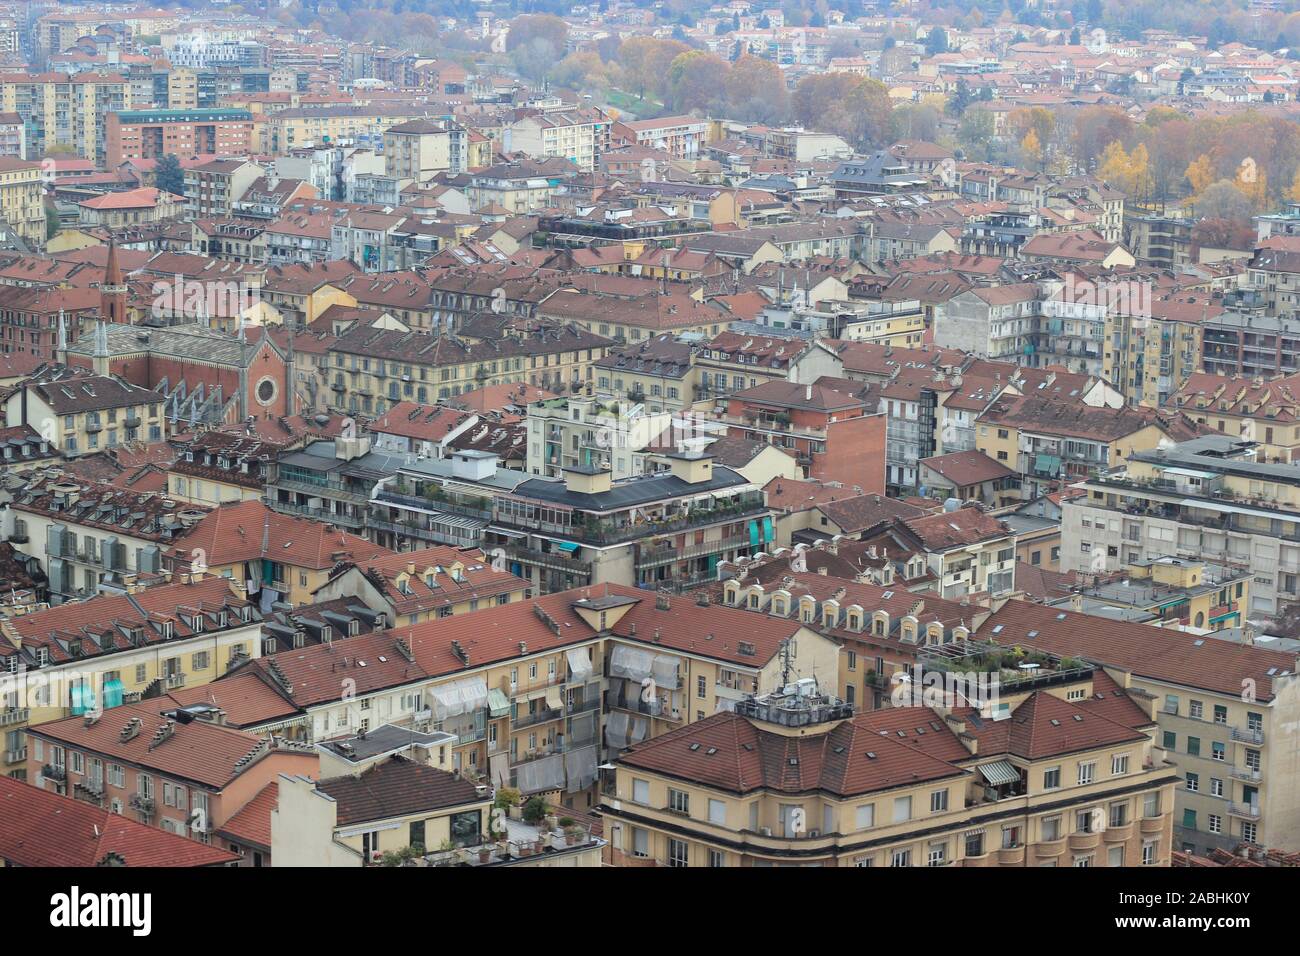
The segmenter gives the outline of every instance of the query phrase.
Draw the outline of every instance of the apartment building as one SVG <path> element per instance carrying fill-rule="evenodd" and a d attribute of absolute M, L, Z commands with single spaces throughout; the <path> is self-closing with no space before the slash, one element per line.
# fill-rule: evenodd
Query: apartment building
<path fill-rule="evenodd" d="M 145 824 L 210 844 L 213 833 L 280 774 L 316 774 L 320 759 L 311 748 L 277 738 L 265 738 L 202 720 L 184 719 L 166 698 L 121 704 L 100 714 L 54 721 L 29 728 L 28 775 L 44 789 L 90 802 Z"/>
<path fill-rule="evenodd" d="M 588 468 L 609 471 L 613 480 L 620 480 L 645 472 L 646 464 L 643 450 L 652 445 L 671 444 L 673 439 L 672 416 L 665 412 L 646 412 L 642 404 L 631 399 L 606 401 L 596 398 L 553 398 L 530 403 L 526 420 L 528 435 L 526 470 L 531 474 L 559 478 L 570 468 Z"/>
<path fill-rule="evenodd" d="M 497 570 L 482 552 L 443 546 L 433 546 L 398 554 L 383 555 L 365 560 L 342 561 L 332 569 L 327 580 L 313 593 L 317 601 L 347 598 L 359 599 L 366 607 L 383 615 L 386 622 L 409 626 L 524 600 L 533 594 L 529 582 L 504 570 Z"/>
<path fill-rule="evenodd" d="M 183 160 L 202 155 L 243 156 L 253 152 L 255 123 L 252 114 L 245 109 L 180 109 L 120 110 L 106 113 L 106 140 L 104 161 L 111 169 L 131 159 L 156 159 L 172 154 Z"/>
<path fill-rule="evenodd" d="M 153 495 L 120 490 L 106 483 L 91 483 L 52 468 L 21 476 L 21 481 L 8 481 L 6 491 L 11 498 L 4 520 L 7 537 L 21 552 L 41 561 L 49 580 L 50 601 L 54 604 L 99 593 L 101 585 L 121 588 L 131 576 L 161 573 L 161 552 L 173 539 L 204 516 L 206 509 Z"/>
<path fill-rule="evenodd" d="M 642 743 L 617 757 L 602 786 L 601 810 L 614 865 L 689 867 L 805 866 L 1164 866 L 1170 858 L 1174 776 L 1152 738 L 1151 704 L 1122 693 L 1091 701 L 1091 671 L 1070 682 L 1033 688 L 1007 699 L 1001 719 L 987 719 L 973 708 L 900 707 L 854 715 L 850 706 L 818 693 L 815 681 L 801 681 L 773 694 L 746 699 L 734 709 Z"/>
<path fill-rule="evenodd" d="M 232 215 L 235 205 L 263 174 L 263 168 L 254 163 L 239 159 L 220 158 L 187 168 L 184 173 L 185 213 L 192 219 L 226 219 Z"/>
<path fill-rule="evenodd" d="M 50 362 L 58 360 L 59 336 L 61 323 L 67 341 L 76 341 L 83 331 L 92 327 L 91 318 L 98 319 L 103 299 L 99 289 L 42 285 L 0 285 L 0 352 L 6 355 L 28 355 Z"/>
<path fill-rule="evenodd" d="M 1170 447 L 1131 454 L 1125 466 L 1090 478 L 1076 486 L 1087 495 L 1062 501 L 1062 566 L 1063 571 L 1095 569 L 1105 559 L 1108 567 L 1168 556 L 1199 558 L 1241 567 L 1255 575 L 1249 586 L 1249 606 L 1239 608 L 1246 616 L 1277 617 L 1300 598 L 1300 525 L 1300 482 L 1291 466 L 1257 462 L 1253 445 L 1237 438 L 1209 435 Z M 1192 621 L 1195 627 L 1206 627 L 1206 622 Z"/>
<path fill-rule="evenodd" d="M 43 250 L 46 237 L 46 221 L 44 203 L 44 186 L 40 163 L 9 156 L 0 156 L 0 232 L 13 231 L 20 243 L 32 250 Z M 0 240 L 12 245 L 13 238 L 6 234 Z"/>
<path fill-rule="evenodd" d="M 36 775 L 26 776 L 29 748 L 26 727 L 139 700 L 143 694 L 185 686 L 198 686 L 219 678 L 233 662 L 261 655 L 260 615 L 255 607 L 232 589 L 227 581 L 215 580 L 194 584 L 160 584 L 124 594 L 106 594 L 84 601 L 6 618 L 0 643 L 0 731 L 4 735 L 3 774 L 36 783 Z"/>
<path fill-rule="evenodd" d="M 313 593 L 327 581 L 333 569 L 343 560 L 367 560 L 390 553 L 386 549 L 320 521 L 279 513 L 259 500 L 228 501 L 199 516 L 179 539 L 166 548 L 161 556 L 162 568 L 181 578 L 200 581 L 211 575 L 238 582 L 252 596 L 256 595 L 265 608 L 278 600 L 300 605 L 313 602 Z"/>
<path fill-rule="evenodd" d="M 1117 574 L 1096 577 L 1093 584 L 1071 586 L 1071 593 L 1046 603 L 1100 616 L 1116 616 L 1126 621 L 1196 629 L 1198 633 L 1233 629 L 1246 626 L 1245 609 L 1250 607 L 1249 591 L 1252 575 L 1247 569 L 1186 558 L 1163 556 L 1130 564 Z"/>
<path fill-rule="evenodd" d="M 135 441 L 159 442 L 165 437 L 166 421 L 162 414 L 162 396 L 155 391 L 130 384 L 114 376 L 52 373 L 52 377 L 30 380 L 8 398 L 6 404 L 7 421 L 13 424 L 29 424 L 61 450 L 66 457 L 76 457 Z"/>
<path fill-rule="evenodd" d="M 1198 423 L 1229 436 L 1237 436 L 1255 443 L 1255 460 L 1279 463 L 1294 462 L 1300 449 L 1300 397 L 1297 393 L 1300 380 L 1294 375 L 1268 380 L 1257 378 L 1196 373 L 1190 376 L 1171 398 L 1171 405 Z"/>
<path fill-rule="evenodd" d="M 661 732 L 701 719 L 751 694 L 777 687 L 784 673 L 804 677 L 836 671 L 839 646 L 794 619 L 765 618 L 728 607 L 613 585 L 598 585 L 392 630 L 380 615 L 375 631 L 267 657 L 226 676 L 208 695 L 218 709 L 237 711 L 241 727 L 261 733 L 281 733 L 302 740 L 326 741 L 382 729 L 385 723 L 451 736 L 439 765 L 474 781 L 513 787 L 574 809 L 590 809 L 602 757 Z M 348 680 L 352 695 L 341 694 L 339 680 Z"/>
<path fill-rule="evenodd" d="M 1181 416 L 1146 407 L 1127 406 L 1122 409 L 1088 406 L 1079 401 L 1052 401 L 1031 393 L 1020 396 L 1002 395 L 977 417 L 976 447 L 988 457 L 1011 468 L 1019 477 L 1022 498 L 1029 500 L 1051 492 L 1062 482 L 1080 480 L 1123 465 L 1134 453 L 1157 448 L 1161 442 L 1185 440 L 1197 434 L 1197 426 Z"/>
<path fill-rule="evenodd" d="M 384 152 L 385 172 L 389 177 L 421 184 L 427 183 L 440 173 L 458 174 L 466 169 L 464 130 L 451 124 L 429 119 L 415 119 L 384 130 Z"/>
<path fill-rule="evenodd" d="M 641 405 L 650 413 L 680 414 L 691 409 L 702 396 L 705 373 L 696 364 L 697 348 L 669 333 L 664 333 L 631 346 L 609 351 L 595 363 L 594 396 L 605 401 L 618 401 L 623 398 Z"/>
<path fill-rule="evenodd" d="M 774 444 L 795 458 L 807 478 L 823 481 L 836 481 L 866 493 L 883 494 L 886 486 L 885 463 L 887 416 L 878 412 L 870 387 L 857 382 L 827 376 L 807 385 L 775 379 L 729 394 L 723 420 L 731 436 Z"/>
<path fill-rule="evenodd" d="M 708 120 L 685 116 L 670 116 L 652 120 L 619 121 L 614 126 L 612 133 L 613 139 L 666 152 L 679 159 L 696 159 L 709 140 L 710 124 Z"/>
<path fill-rule="evenodd" d="M 101 164 L 109 159 L 108 128 L 111 123 L 110 116 L 133 107 L 132 86 L 123 74 L 87 71 L 73 74 L 62 73 L 8 74 L 0 77 L 0 102 L 4 111 L 18 113 L 26 124 L 28 156 L 38 157 L 58 147 L 69 148 L 77 155 Z"/>
<path fill-rule="evenodd" d="M 531 157 L 556 157 L 568 160 L 587 173 L 596 169 L 600 156 L 609 150 L 611 128 L 615 125 L 605 113 L 598 109 L 582 110 L 541 112 L 520 117 L 504 127 L 502 133 L 505 153 L 520 151 Z"/>
<path fill-rule="evenodd" d="M 1156 744 L 1177 767 L 1179 779 L 1172 808 L 1173 848 L 1202 855 L 1214 849 L 1232 850 L 1241 843 L 1292 850 L 1300 841 L 1300 810 L 1297 806 L 1288 739 L 1297 708 L 1296 655 L 1176 629 L 1113 620 L 1011 600 L 981 624 L 975 636 L 1001 644 L 1083 659 L 1105 669 L 1130 695 L 1148 701 L 1159 726 Z"/>
<path fill-rule="evenodd" d="M 494 341 L 467 341 L 452 335 L 365 328 L 357 328 L 341 336 L 328 348 L 329 363 L 325 372 L 332 395 L 331 407 L 349 410 L 352 414 L 379 415 L 403 401 L 412 400 L 421 403 L 442 400 L 489 385 L 524 382 L 552 390 L 585 393 L 592 381 L 594 362 L 603 357 L 610 343 L 606 338 L 573 327 L 539 328 L 530 333 L 513 334 Z"/>

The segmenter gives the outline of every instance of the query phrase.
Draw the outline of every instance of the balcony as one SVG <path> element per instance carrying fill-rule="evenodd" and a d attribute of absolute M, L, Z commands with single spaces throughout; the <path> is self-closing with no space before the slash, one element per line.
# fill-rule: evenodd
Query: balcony
<path fill-rule="evenodd" d="M 29 708 L 9 708 L 0 712 L 0 727 L 10 726 L 25 723 L 29 720 L 30 712 Z"/>
<path fill-rule="evenodd" d="M 1252 820 L 1258 820 L 1261 815 L 1261 807 L 1259 803 L 1239 803 L 1234 801 L 1229 803 L 1229 813 L 1234 816 L 1240 817 Z"/>
<path fill-rule="evenodd" d="M 1063 835 L 1055 839 L 1049 840 L 1043 840 L 1033 846 L 1035 855 L 1041 859 L 1051 859 L 1059 856 L 1063 854 L 1066 846 L 1066 837 Z"/>
<path fill-rule="evenodd" d="M 1262 730 L 1252 729 L 1249 728 L 1245 729 L 1234 727 L 1231 730 L 1231 740 L 1238 741 L 1258 745 L 1263 745 L 1264 741 L 1264 734 Z"/>
<path fill-rule="evenodd" d="M 562 709 L 545 709 L 530 713 L 523 713 L 512 720 L 513 728 L 520 729 L 560 719 L 565 715 Z"/>
<path fill-rule="evenodd" d="M 132 793 L 128 802 L 130 807 L 146 817 L 152 817 L 156 809 L 156 804 L 154 798 L 145 796 L 138 793 Z"/>
<path fill-rule="evenodd" d="M 566 557 L 556 552 L 546 552 L 518 545 L 511 545 L 504 549 L 508 557 L 526 564 L 532 564 L 557 570 L 567 573 L 587 576 L 591 569 L 587 562 Z"/>
<path fill-rule="evenodd" d="M 1229 772 L 1232 777 L 1238 779 L 1250 782 L 1259 782 L 1262 778 L 1261 770 L 1245 767 L 1234 767 Z"/>
<path fill-rule="evenodd" d="M 760 516 L 768 513 L 762 493 L 738 495 L 730 499 L 718 499 L 712 507 L 697 507 L 685 512 L 679 511 L 632 521 L 582 521 L 571 524 L 559 524 L 548 522 L 531 522 L 522 518 L 498 515 L 497 520 L 503 524 L 561 536 L 573 541 L 595 545 L 614 545 L 658 535 L 664 535 L 725 522 Z"/>
<path fill-rule="evenodd" d="M 683 548 L 639 546 L 636 567 L 641 570 L 749 546 L 751 542 L 747 536 L 739 535 L 693 545 Z"/>
<path fill-rule="evenodd" d="M 65 782 L 67 778 L 66 767 L 57 767 L 46 763 L 42 768 L 41 773 L 44 779 L 54 781 L 60 783 Z"/>
<path fill-rule="evenodd" d="M 1025 847 L 1022 845 L 1012 847 L 1008 847 L 1000 848 L 997 852 L 997 860 L 999 865 L 1006 866 L 1016 866 L 1023 865 L 1025 858 Z"/>
<path fill-rule="evenodd" d="M 1087 851 L 1096 849 L 1100 843 L 1100 833 L 1094 832 L 1077 832 L 1069 835 L 1067 839 L 1069 848 L 1073 852 Z"/>
<path fill-rule="evenodd" d="M 1108 826 L 1103 832 L 1103 839 L 1108 844 L 1127 842 L 1132 836 L 1134 831 L 1134 822 L 1130 820 L 1123 824 Z"/>
<path fill-rule="evenodd" d="M 1162 813 L 1154 816 L 1147 816 L 1142 818 L 1139 824 L 1140 833 L 1144 835 L 1157 834 L 1163 832 L 1166 820 L 1166 815 Z"/>
<path fill-rule="evenodd" d="M 6 764 L 11 764 L 24 763 L 28 755 L 28 749 L 26 745 L 20 748 L 4 751 L 4 759 Z"/>
<path fill-rule="evenodd" d="M 165 686 L 169 689 L 181 688 L 185 686 L 186 677 L 184 673 L 166 674 L 165 681 Z"/>

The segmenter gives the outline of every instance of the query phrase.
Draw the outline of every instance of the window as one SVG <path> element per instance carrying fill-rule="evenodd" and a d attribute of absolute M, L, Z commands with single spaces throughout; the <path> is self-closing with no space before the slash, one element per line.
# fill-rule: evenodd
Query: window
<path fill-rule="evenodd" d="M 423 848 L 427 847 L 425 840 L 425 821 L 416 821 L 409 824 L 408 846 L 417 847 Z"/>
<path fill-rule="evenodd" d="M 1078 764 L 1078 784 L 1081 786 L 1090 784 L 1094 781 L 1096 764 L 1092 762 Z"/>
<path fill-rule="evenodd" d="M 1214 814 L 1209 814 L 1208 819 L 1208 831 L 1213 834 L 1222 834 L 1222 816 Z"/>
<path fill-rule="evenodd" d="M 1145 842 L 1142 848 L 1142 865 L 1147 866 L 1155 865 L 1157 858 L 1157 844 L 1152 842 Z"/>
<path fill-rule="evenodd" d="M 1210 792 L 1212 796 L 1219 797 L 1223 797 L 1225 792 L 1223 779 L 1219 778 L 1211 778 L 1210 783 Z"/>
<path fill-rule="evenodd" d="M 899 849 L 892 852 L 891 857 L 891 867 L 907 867 L 911 865 L 910 860 L 910 849 Z"/>
<path fill-rule="evenodd" d="M 717 825 L 725 825 L 726 821 L 726 805 L 724 801 L 713 799 L 708 799 L 708 809 L 709 823 Z"/>
<path fill-rule="evenodd" d="M 1129 766 L 1129 755 L 1125 754 L 1121 755 L 1113 755 L 1112 760 L 1112 776 L 1119 776 L 1127 774 Z"/>
<path fill-rule="evenodd" d="M 856 807 L 856 825 L 857 829 L 866 829 L 874 826 L 874 804 L 867 804 Z"/>
<path fill-rule="evenodd" d="M 1143 809 L 1144 817 L 1149 818 L 1153 818 L 1160 815 L 1159 791 L 1153 791 L 1144 795 L 1143 804 Z"/>
<path fill-rule="evenodd" d="M 685 815 L 689 815 L 689 794 L 684 791 L 668 788 L 668 807 L 671 811 Z"/>
<path fill-rule="evenodd" d="M 1213 709 L 1213 719 L 1214 723 L 1222 725 L 1227 723 L 1227 707 L 1223 705 L 1215 705 Z"/>
<path fill-rule="evenodd" d="M 912 796 L 896 797 L 894 801 L 893 818 L 894 823 L 909 821 L 912 816 Z"/>
<path fill-rule="evenodd" d="M 1189 703 L 1189 716 L 1194 719 L 1203 719 L 1203 705 L 1201 701 L 1197 700 L 1191 700 Z"/>
<path fill-rule="evenodd" d="M 1186 776 L 1186 790 L 1190 792 L 1199 792 L 1199 775 L 1196 773 L 1188 772 Z"/>
<path fill-rule="evenodd" d="M 1061 772 L 1061 767 L 1056 767 L 1044 770 L 1043 787 L 1046 790 L 1052 790 L 1060 788 Z"/>
<path fill-rule="evenodd" d="M 648 857 L 649 853 L 649 835 L 647 830 L 636 828 L 632 828 L 632 852 L 634 857 Z"/>
<path fill-rule="evenodd" d="M 1114 803 L 1110 807 L 1109 822 L 1110 826 L 1116 828 L 1125 826 L 1128 822 L 1128 803 L 1125 801 Z"/>
<path fill-rule="evenodd" d="M 1226 747 L 1224 743 L 1220 742 L 1212 742 L 1211 759 L 1218 761 L 1224 761 L 1226 757 Z"/>
<path fill-rule="evenodd" d="M 708 865 L 712 868 L 720 868 L 725 867 L 725 855 L 722 851 L 714 849 L 709 849 L 708 854 Z"/>
<path fill-rule="evenodd" d="M 966 857 L 978 857 L 984 855 L 984 839 L 985 831 L 980 830 L 966 833 L 965 836 L 965 848 L 964 852 Z"/>
<path fill-rule="evenodd" d="M 688 844 L 684 841 L 670 838 L 668 841 L 668 863 L 670 867 L 684 867 L 688 866 Z"/>
<path fill-rule="evenodd" d="M 706 677 L 702 675 L 697 677 L 697 699 L 705 699 L 707 695 L 707 684 Z"/>
<path fill-rule="evenodd" d="M 945 789 L 931 792 L 931 812 L 934 813 L 946 811 L 948 808 L 948 791 Z"/>
<path fill-rule="evenodd" d="M 1050 842 L 1060 839 L 1061 835 L 1061 817 L 1058 815 L 1051 817 L 1044 818 L 1041 822 L 1041 840 L 1045 842 Z"/>
<path fill-rule="evenodd" d="M 931 867 L 941 866 L 945 864 L 947 847 L 946 843 L 938 843 L 929 845 L 927 856 L 927 865 Z"/>
<path fill-rule="evenodd" d="M 1163 732 L 1162 744 L 1165 750 L 1176 750 L 1176 743 L 1177 737 L 1176 733 L 1168 731 Z"/>
<path fill-rule="evenodd" d="M 110 764 L 108 768 L 108 781 L 110 785 L 119 788 L 123 788 L 125 784 L 124 782 L 125 772 L 123 766 L 115 764 Z"/>
<path fill-rule="evenodd" d="M 648 805 L 650 801 L 649 781 L 633 779 L 633 801 L 640 804 Z"/>
<path fill-rule="evenodd" d="M 1189 736 L 1187 739 L 1187 754 L 1191 756 L 1199 756 L 1200 752 L 1200 738 Z"/>

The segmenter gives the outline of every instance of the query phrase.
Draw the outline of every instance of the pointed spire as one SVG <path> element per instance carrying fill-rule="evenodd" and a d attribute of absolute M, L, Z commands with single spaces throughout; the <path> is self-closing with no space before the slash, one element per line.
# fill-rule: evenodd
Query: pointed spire
<path fill-rule="evenodd" d="M 124 284 L 124 280 L 118 260 L 115 241 L 115 237 L 110 237 L 108 248 L 104 282 L 111 286 L 120 286 Z"/>
<path fill-rule="evenodd" d="M 67 348 L 67 331 L 65 310 L 61 308 L 59 311 L 58 328 L 57 361 L 64 362 Z"/>

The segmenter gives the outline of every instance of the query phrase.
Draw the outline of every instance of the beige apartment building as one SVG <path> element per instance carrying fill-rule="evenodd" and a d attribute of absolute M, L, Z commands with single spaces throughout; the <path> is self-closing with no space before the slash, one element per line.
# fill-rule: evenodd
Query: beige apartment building
<path fill-rule="evenodd" d="M 1012 695 L 1000 720 L 967 707 L 908 706 L 857 714 L 835 698 L 820 696 L 811 682 L 787 686 L 782 692 L 741 702 L 733 710 L 645 742 L 620 755 L 602 780 L 601 810 L 613 865 L 693 867 L 808 866 L 1168 866 L 1175 775 L 1151 737 L 1150 705 L 1123 693 L 1092 694 L 1114 686 L 1087 668 L 1039 678 L 1035 689 Z"/>
<path fill-rule="evenodd" d="M 1295 654 L 1183 630 L 1132 623 L 1019 601 L 1008 601 L 977 628 L 977 638 L 1041 653 L 1068 655 L 1104 668 L 1135 699 L 1147 701 L 1159 725 L 1154 743 L 1175 766 L 1179 777 L 1173 807 L 1173 847 L 1203 855 L 1214 848 L 1234 851 L 1242 844 L 1293 851 L 1300 847 L 1300 789 L 1296 785 L 1293 738 L 1300 706 Z"/>
<path fill-rule="evenodd" d="M 7 227 L 13 229 L 29 248 L 36 250 L 43 249 L 46 237 L 46 221 L 44 205 L 44 188 L 40 162 L 31 162 L 10 156 L 0 156 L 0 216 Z"/>
<path fill-rule="evenodd" d="M 223 675 L 232 662 L 261 655 L 261 615 L 224 580 L 215 579 L 192 585 L 163 585 L 136 590 L 130 595 L 105 595 L 86 601 L 7 618 L 0 628 L 0 732 L 3 736 L 0 772 L 26 780 L 24 766 L 29 754 L 25 727 L 139 699 L 150 688 L 165 690 L 208 683 Z M 80 656 L 72 657 L 69 650 L 77 637 L 82 638 Z"/>
<path fill-rule="evenodd" d="M 1061 571 L 1096 571 L 1171 555 L 1239 566 L 1254 575 L 1249 588 L 1249 605 L 1236 608 L 1248 617 L 1274 618 L 1300 600 L 1300 481 L 1294 466 L 1259 462 L 1255 443 L 1221 435 L 1208 435 L 1167 448 L 1131 453 L 1125 467 L 1099 474 L 1075 485 L 1087 494 L 1062 502 Z M 1192 625 L 1201 629 L 1207 624 L 1193 619 Z"/>

